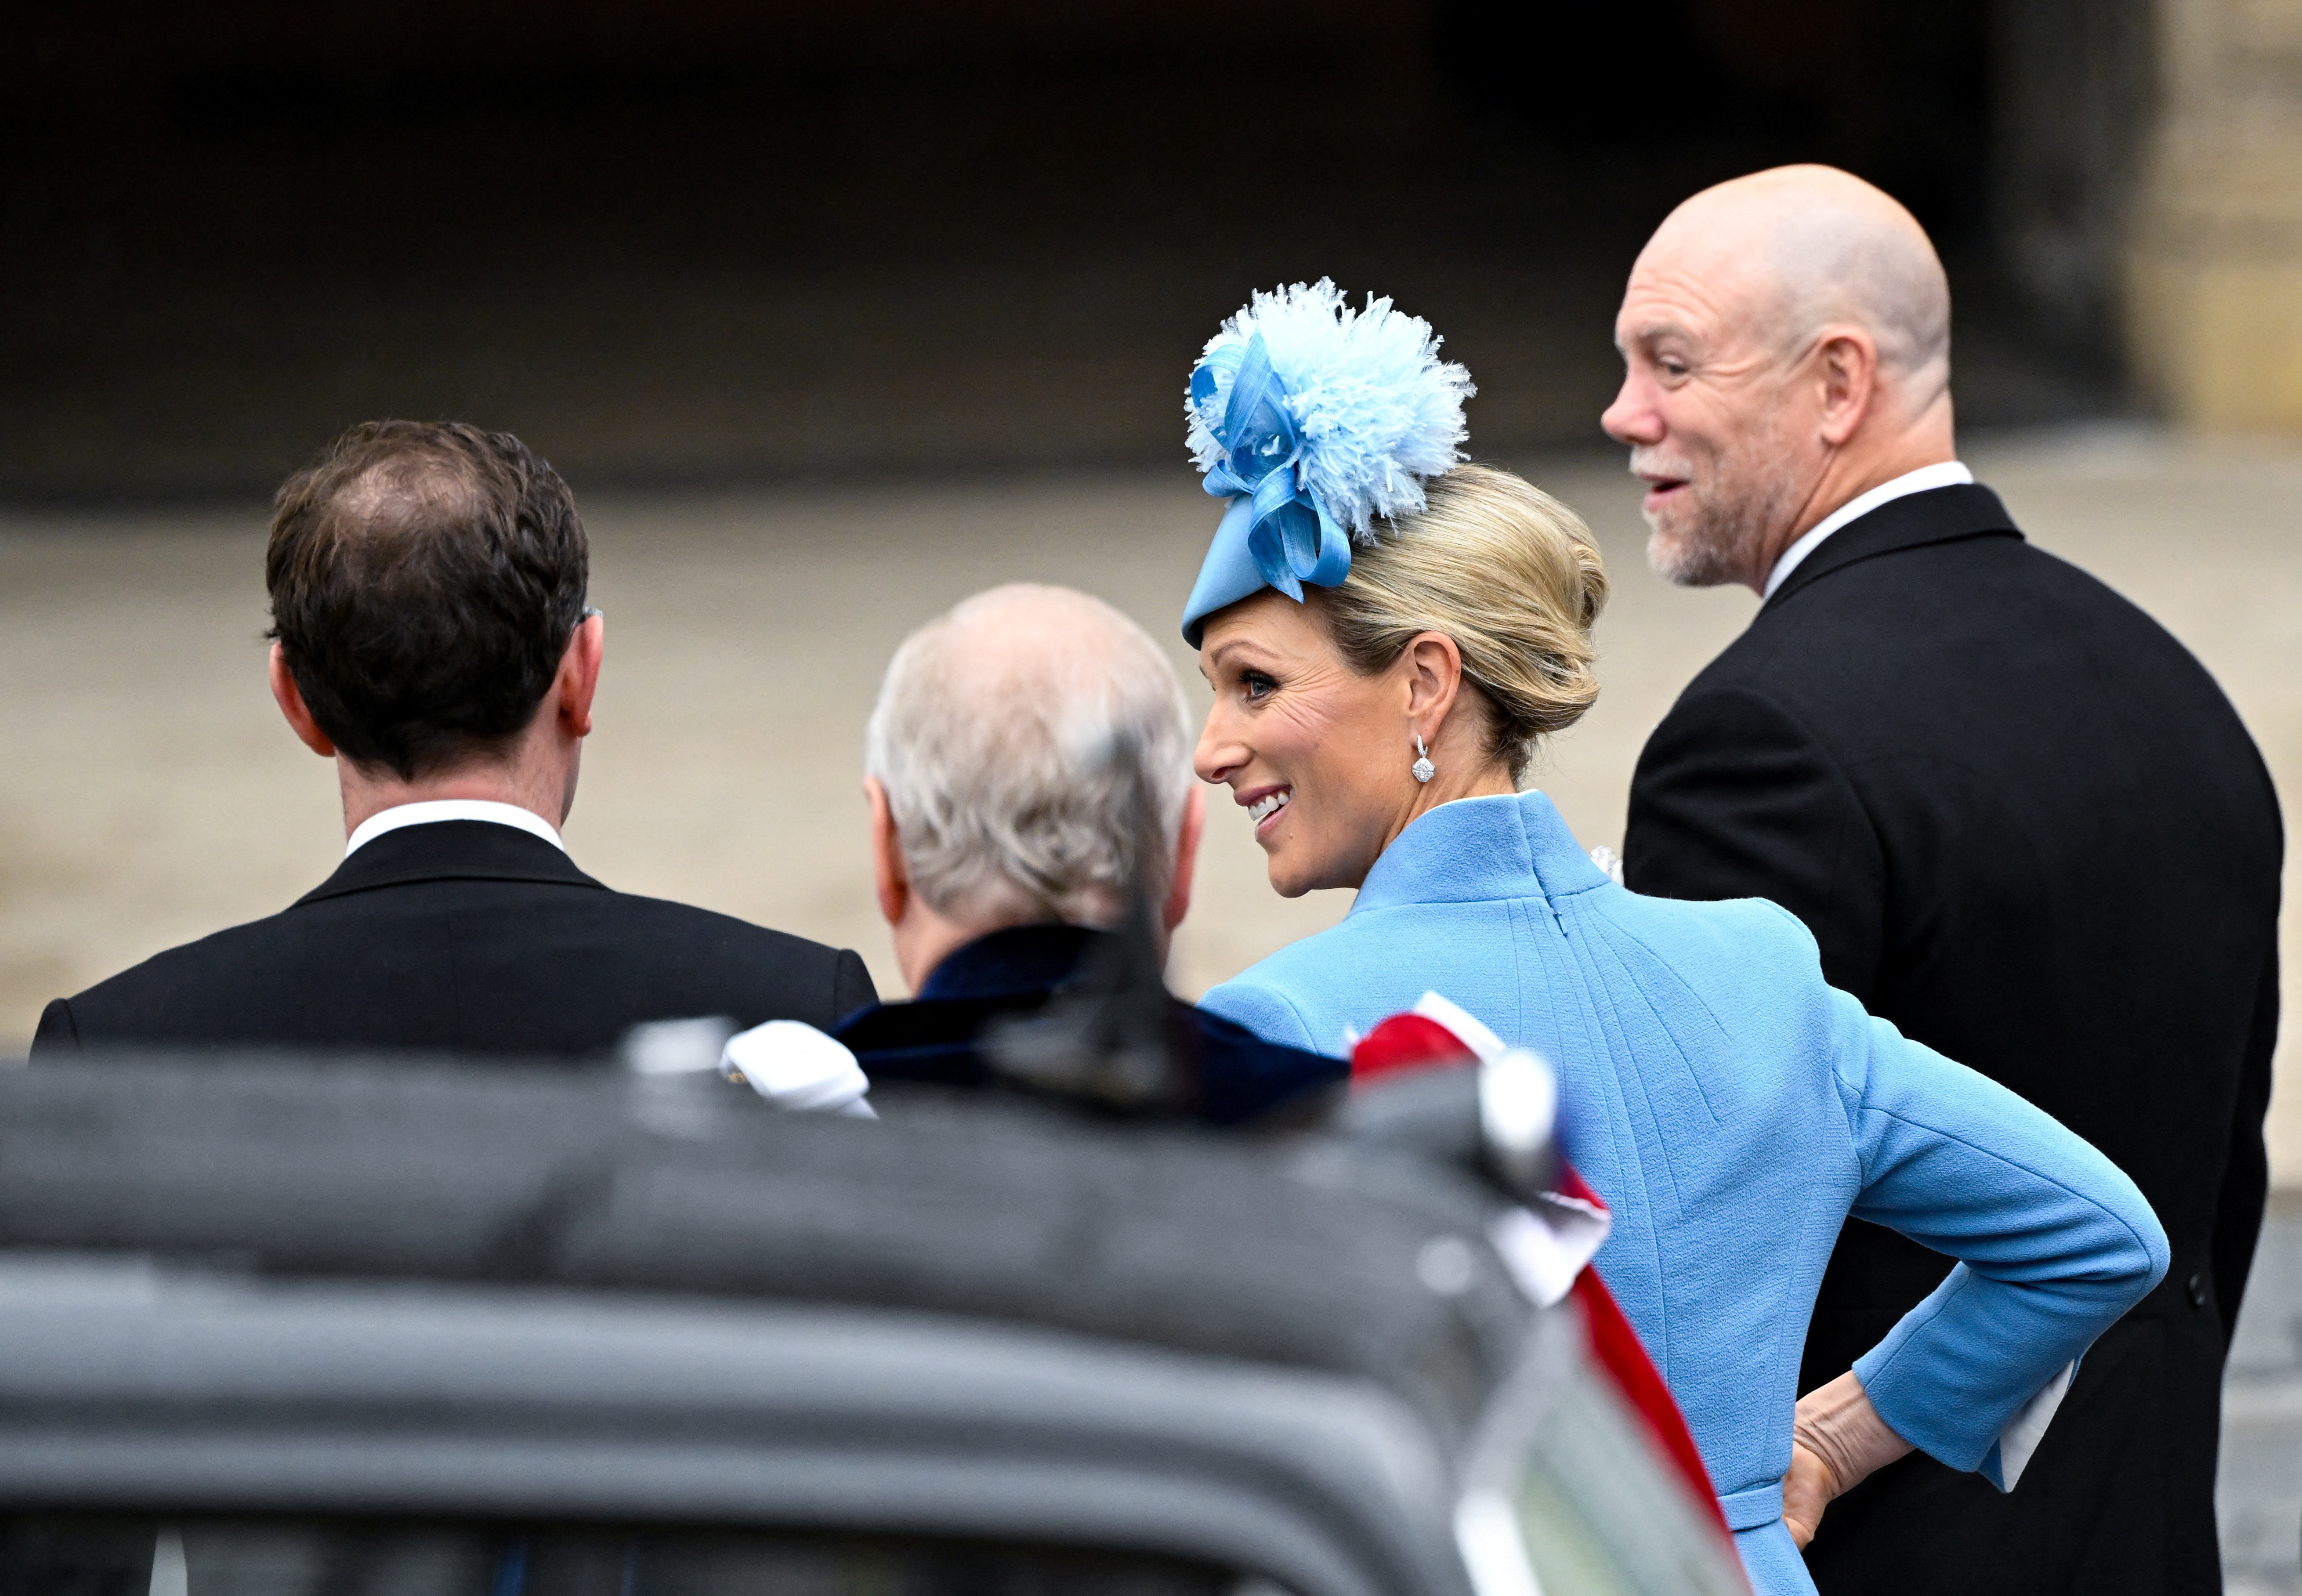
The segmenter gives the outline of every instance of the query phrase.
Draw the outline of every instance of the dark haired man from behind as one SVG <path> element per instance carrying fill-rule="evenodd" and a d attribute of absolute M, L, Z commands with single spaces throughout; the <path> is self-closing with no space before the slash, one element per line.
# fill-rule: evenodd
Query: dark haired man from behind
<path fill-rule="evenodd" d="M 566 483 L 514 437 L 463 424 L 388 421 L 356 426 L 280 490 L 265 564 L 273 621 L 270 685 L 290 727 L 338 770 L 349 844 L 335 874 L 281 913 L 166 952 L 46 1010 L 32 1046 L 36 1061 L 84 1051 L 189 1046 L 577 1057 L 607 1053 L 633 1024 L 676 1015 L 724 1014 L 744 1028 L 786 1018 L 827 1028 L 877 995 L 858 956 L 690 906 L 615 893 L 575 867 L 558 830 L 572 805 L 602 657 L 603 620 L 586 607 L 588 542 Z"/>

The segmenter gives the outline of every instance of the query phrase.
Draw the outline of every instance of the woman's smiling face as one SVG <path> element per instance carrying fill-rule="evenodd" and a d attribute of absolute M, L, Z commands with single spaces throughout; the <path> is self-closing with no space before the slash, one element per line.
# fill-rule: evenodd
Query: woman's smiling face
<path fill-rule="evenodd" d="M 1231 786 L 1236 802 L 1248 810 L 1275 891 L 1289 898 L 1322 887 L 1357 887 L 1390 842 L 1425 804 L 1407 769 L 1415 758 L 1411 715 L 1416 697 L 1409 654 L 1395 668 L 1361 676 L 1348 665 L 1312 607 L 1267 589 L 1209 617 L 1203 633 L 1200 665 L 1215 694 L 1194 760 L 1201 779 Z"/>

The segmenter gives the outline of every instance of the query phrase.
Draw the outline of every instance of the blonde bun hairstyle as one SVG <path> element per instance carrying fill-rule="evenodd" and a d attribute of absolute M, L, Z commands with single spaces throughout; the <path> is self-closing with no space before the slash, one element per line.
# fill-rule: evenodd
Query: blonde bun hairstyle
<path fill-rule="evenodd" d="M 1372 676 L 1390 667 L 1416 635 L 1433 631 L 1451 638 L 1460 652 L 1465 676 L 1485 701 L 1488 753 L 1507 766 L 1514 784 L 1522 780 L 1539 738 L 1574 725 L 1599 695 L 1591 630 L 1608 596 L 1604 563 L 1586 524 L 1567 507 L 1516 475 L 1489 466 L 1467 463 L 1426 483 L 1426 508 L 1378 525 L 1374 544 L 1355 549 L 1348 578 L 1337 588 L 1316 590 L 1337 648 L 1355 672 Z"/>

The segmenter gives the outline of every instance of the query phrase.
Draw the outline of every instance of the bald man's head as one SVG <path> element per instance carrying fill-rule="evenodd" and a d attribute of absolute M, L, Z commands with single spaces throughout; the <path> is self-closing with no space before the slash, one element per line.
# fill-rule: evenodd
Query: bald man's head
<path fill-rule="evenodd" d="M 1870 184 L 1832 167 L 1784 166 L 1722 183 L 1686 200 L 1666 219 L 1634 263 L 1616 332 L 1627 365 L 1625 387 L 1602 424 L 1634 450 L 1633 469 L 1651 484 L 1646 506 L 1656 567 L 1675 580 L 1700 584 L 1737 580 L 1759 587 L 1781 549 L 1840 504 L 1906 470 L 1950 458 L 1949 292 L 1942 266 L 1925 232 L 1902 205 Z"/>
<path fill-rule="evenodd" d="M 1873 185 L 1833 167 L 1797 164 L 1725 181 L 1689 198 L 1668 216 L 1645 248 L 1633 273 L 1701 271 L 1738 298 L 1754 332 L 1787 357 L 1800 352 L 1829 324 L 1861 326 L 1875 339 L 1882 369 L 1898 388 L 1915 382 L 1920 402 L 1948 379 L 1950 300 L 1946 277 L 1928 235 L 1903 206 Z"/>
<path fill-rule="evenodd" d="M 892 659 L 867 731 L 866 772 L 884 787 L 912 886 L 938 913 L 982 931 L 1039 920 L 1106 924 L 1122 905 L 1133 879 L 1138 839 L 1124 835 L 1127 774 L 1108 760 L 1115 737 L 1133 746 L 1144 760 L 1165 836 L 1175 836 L 1190 789 L 1190 729 L 1177 676 L 1164 653 L 1140 626 L 1098 599 L 1063 587 L 1015 584 L 975 595 L 912 634 Z M 1153 860 L 1153 877 L 1164 877 L 1172 861 Z"/>

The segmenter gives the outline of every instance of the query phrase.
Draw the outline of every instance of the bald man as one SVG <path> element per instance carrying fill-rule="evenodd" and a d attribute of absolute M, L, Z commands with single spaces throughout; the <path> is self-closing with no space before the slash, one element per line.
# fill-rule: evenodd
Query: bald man
<path fill-rule="evenodd" d="M 1922 229 L 1893 198 L 1847 173 L 1810 165 L 1765 172 L 1699 193 L 1668 216 L 1635 262 L 1616 326 L 1626 379 L 1602 422 L 1645 483 L 1651 563 L 1678 584 L 1748 585 L 1763 601 L 1748 631 L 1695 678 L 1648 742 L 1634 778 L 1625 847 L 1627 884 L 1641 893 L 1701 900 L 1762 895 L 1792 909 L 1816 936 L 1826 976 L 1911 1037 L 1997 1079 L 2090 1139 L 2139 1184 L 2166 1228 L 2175 1258 L 2164 1285 L 2099 1340 L 2079 1366 L 2012 1492 L 1913 1453 L 1857 1483 L 1802 1443 L 1787 1494 L 1795 1534 L 1841 1491 L 1806 1555 L 1823 1592 L 2180 1592 L 2220 1590 L 2213 1499 L 2220 1373 L 2262 1215 L 2267 1172 L 2262 1132 L 2276 1026 L 2280 817 L 2266 771 L 2233 710 L 2200 664 L 2151 619 L 2086 574 L 2034 548 L 1955 456 L 1945 276 Z M 1822 1284 L 1803 1356 L 1802 1422 L 1848 1398 L 1853 1362 L 1943 1281 L 1949 1262 L 1904 1239 L 1878 1214 L 1847 1224 Z M 1876 1433 L 1853 1454 L 1877 1465 L 1903 1449 Z"/>
<path fill-rule="evenodd" d="M 1189 910 L 1205 793 L 1191 776 L 1192 733 L 1172 667 L 1143 627 L 1098 599 L 1063 587 L 1014 584 L 975 595 L 916 631 L 895 654 L 866 733 L 866 786 L 878 895 L 912 1002 L 873 1006 L 836 1030 L 872 1079 L 979 1086 L 994 1078 L 979 1045 L 994 1021 L 1034 1013 L 1082 972 L 1129 906 L 1144 840 L 1129 834 L 1133 773 L 1110 758 L 1115 743 L 1135 750 L 1155 814 L 1159 847 L 1139 875 L 1159 889 L 1155 931 L 1161 951 Z M 1345 1078 L 1341 1062 L 1263 1040 L 1241 1026 L 1176 1000 L 1170 1004 L 1170 1034 L 1194 1056 L 1185 1096 L 1201 1117 L 1218 1122 L 1243 1121 Z"/>

